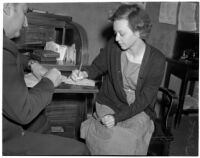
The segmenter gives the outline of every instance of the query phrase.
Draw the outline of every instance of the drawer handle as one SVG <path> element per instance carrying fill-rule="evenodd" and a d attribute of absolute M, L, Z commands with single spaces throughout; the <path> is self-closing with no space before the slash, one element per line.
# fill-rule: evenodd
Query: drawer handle
<path fill-rule="evenodd" d="M 55 133 L 60 132 L 64 132 L 64 131 L 63 127 L 59 126 L 52 126 L 51 128 L 51 132 Z"/>

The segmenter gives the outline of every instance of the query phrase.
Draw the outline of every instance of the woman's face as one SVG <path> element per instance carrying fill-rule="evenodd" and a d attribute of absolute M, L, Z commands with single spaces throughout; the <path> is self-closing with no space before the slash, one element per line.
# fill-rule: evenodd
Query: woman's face
<path fill-rule="evenodd" d="M 141 38 L 140 37 L 139 31 L 134 32 L 130 29 L 128 20 L 124 19 L 119 19 L 121 20 L 115 20 L 113 24 L 113 28 L 115 32 L 116 36 L 116 38 L 115 36 L 116 43 L 117 41 L 120 46 L 122 50 L 126 50 L 132 47 L 137 40 Z"/>

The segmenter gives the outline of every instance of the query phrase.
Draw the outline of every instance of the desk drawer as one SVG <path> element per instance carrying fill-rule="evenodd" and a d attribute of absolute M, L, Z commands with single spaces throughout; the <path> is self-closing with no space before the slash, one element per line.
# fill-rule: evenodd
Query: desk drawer
<path fill-rule="evenodd" d="M 76 138 L 76 139 L 80 136 L 78 135 L 79 133 L 79 128 L 78 128 L 73 125 L 68 125 L 58 122 L 51 122 L 50 125 L 49 129 L 49 133 L 52 134 L 60 136 L 72 138 Z"/>
<path fill-rule="evenodd" d="M 81 123 L 84 119 L 85 116 L 84 103 L 83 101 L 61 100 L 55 100 L 46 108 L 45 113 L 49 121 L 49 133 L 58 135 L 66 137 L 77 138 L 79 137 L 79 132 Z"/>

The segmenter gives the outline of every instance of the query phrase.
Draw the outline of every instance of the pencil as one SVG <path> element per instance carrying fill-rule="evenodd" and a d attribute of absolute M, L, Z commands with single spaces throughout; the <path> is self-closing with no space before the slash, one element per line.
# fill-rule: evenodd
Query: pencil
<path fill-rule="evenodd" d="M 79 77 L 79 74 L 82 68 L 82 62 L 79 67 L 78 75 Z"/>

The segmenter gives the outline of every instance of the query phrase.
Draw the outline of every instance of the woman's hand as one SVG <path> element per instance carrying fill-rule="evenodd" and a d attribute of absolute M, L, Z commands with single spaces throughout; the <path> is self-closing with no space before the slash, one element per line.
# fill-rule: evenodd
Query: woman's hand
<path fill-rule="evenodd" d="M 71 76 L 70 76 L 72 80 L 77 81 L 81 80 L 88 77 L 88 76 L 87 72 L 84 71 L 80 71 L 76 69 L 77 70 L 73 70 Z"/>
<path fill-rule="evenodd" d="M 105 116 L 101 118 L 101 122 L 108 128 L 110 128 L 114 126 L 115 124 L 115 120 L 113 116 L 114 115 L 105 115 Z"/>

